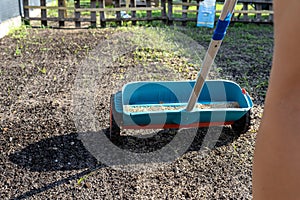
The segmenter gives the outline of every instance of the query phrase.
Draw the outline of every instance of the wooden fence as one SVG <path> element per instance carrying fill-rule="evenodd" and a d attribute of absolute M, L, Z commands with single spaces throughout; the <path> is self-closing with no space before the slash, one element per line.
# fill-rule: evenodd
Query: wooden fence
<path fill-rule="evenodd" d="M 38 22 L 40 26 L 63 27 L 70 27 L 72 26 L 78 28 L 87 26 L 90 27 L 106 27 L 108 22 L 120 26 L 124 22 L 131 22 L 134 26 L 138 22 L 145 21 L 149 22 L 156 21 L 161 21 L 167 24 L 171 24 L 175 22 L 179 22 L 185 25 L 189 22 L 196 22 L 199 5 L 199 0 L 184 0 L 180 1 L 166 0 L 155 0 L 155 2 L 151 0 L 144 0 L 144 4 L 141 4 L 141 1 L 133 0 L 128 0 L 124 1 L 118 0 L 114 0 L 114 5 L 109 7 L 105 7 L 105 0 L 89 0 L 87 5 L 87 0 L 74 0 L 73 5 L 65 1 L 67 0 L 57 0 L 57 5 L 46 5 L 46 0 L 40 0 L 40 6 L 35 6 L 29 5 L 29 0 L 23 0 L 24 10 L 24 20 L 26 24 L 30 24 Z M 236 9 L 232 21 L 238 22 L 273 23 L 273 19 L 272 0 L 240 0 L 238 4 L 242 4 L 242 9 Z M 29 13 L 38 10 L 40 11 L 37 16 L 33 16 Z M 216 10 L 216 14 L 220 14 L 221 10 Z"/>

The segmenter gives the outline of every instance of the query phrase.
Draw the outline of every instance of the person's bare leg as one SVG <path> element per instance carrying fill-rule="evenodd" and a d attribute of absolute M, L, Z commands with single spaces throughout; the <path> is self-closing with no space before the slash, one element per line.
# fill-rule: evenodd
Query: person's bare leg
<path fill-rule="evenodd" d="M 274 5 L 275 21 L 274 31 L 275 33 L 275 42 L 273 63 L 269 87 L 265 104 L 265 108 L 256 143 L 256 148 L 254 157 L 253 176 L 253 195 L 254 199 L 268 199 L 272 200 L 277 199 L 300 199 L 300 19 L 299 15 L 300 5 L 300 0 L 273 0 Z"/>

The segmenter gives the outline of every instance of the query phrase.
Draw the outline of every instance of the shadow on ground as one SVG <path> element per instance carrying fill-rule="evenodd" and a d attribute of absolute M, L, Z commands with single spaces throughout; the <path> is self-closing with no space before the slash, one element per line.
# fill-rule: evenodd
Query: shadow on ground
<path fill-rule="evenodd" d="M 45 171 L 56 171 L 75 170 L 87 168 L 91 168 L 97 164 L 97 160 L 85 149 L 80 140 L 77 139 L 77 133 L 72 133 L 67 135 L 57 136 L 41 140 L 38 142 L 29 145 L 25 148 L 10 155 L 10 161 L 20 166 L 27 168 L 31 171 L 36 171 L 40 172 Z"/>
<path fill-rule="evenodd" d="M 66 183 L 70 181 L 78 179 L 99 169 L 107 166 L 99 162 L 87 151 L 82 143 L 78 138 L 78 133 L 72 133 L 67 135 L 57 136 L 50 138 L 44 139 L 36 143 L 31 144 L 23 149 L 10 155 L 10 160 L 17 165 L 27 168 L 31 171 L 43 172 L 50 171 L 78 170 L 83 169 L 83 171 L 76 174 L 48 184 L 43 187 L 30 190 L 14 198 L 15 199 L 25 199 L 58 186 Z M 113 143 L 123 149 L 131 151 L 143 153 L 157 150 L 168 144 L 176 135 L 176 131 L 162 130 L 146 138 L 142 138 L 131 136 L 121 136 L 113 140 Z M 220 138 L 215 145 L 214 148 L 231 143 L 237 137 L 229 127 L 223 127 L 222 131 L 218 138 Z M 201 150 L 203 140 L 208 132 L 208 128 L 199 128 L 193 141 L 188 150 L 189 151 L 197 151 Z M 105 129 L 101 131 L 109 137 L 109 129 Z"/>
<path fill-rule="evenodd" d="M 59 136 L 51 137 L 29 145 L 25 148 L 10 155 L 10 161 L 20 166 L 27 168 L 31 171 L 43 172 L 48 171 L 55 171 L 76 170 L 97 167 L 97 160 L 87 151 L 82 142 L 78 138 L 78 133 L 71 133 L 71 134 Z M 146 153 L 155 151 L 160 149 L 172 141 L 176 134 L 176 131 L 161 130 L 147 138 L 144 138 L 132 136 L 121 136 L 113 140 L 113 143 L 122 149 L 137 153 Z M 215 146 L 218 147 L 232 142 L 237 137 L 229 127 L 223 127 L 222 131 Z M 198 151 L 201 149 L 203 140 L 208 131 L 208 128 L 199 128 L 193 141 L 188 150 L 189 151 Z M 109 137 L 109 129 L 105 129 L 101 131 Z"/>

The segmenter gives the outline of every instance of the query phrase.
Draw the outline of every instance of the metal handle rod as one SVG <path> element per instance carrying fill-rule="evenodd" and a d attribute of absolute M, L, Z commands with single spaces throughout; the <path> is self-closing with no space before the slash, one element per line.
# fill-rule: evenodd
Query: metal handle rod
<path fill-rule="evenodd" d="M 192 111 L 194 108 L 198 99 L 206 78 L 213 63 L 216 55 L 219 49 L 223 39 L 226 33 L 226 30 L 229 24 L 231 16 L 234 10 L 234 8 L 237 2 L 237 0 L 226 0 L 225 2 L 215 30 L 214 34 L 210 43 L 202 64 L 201 71 L 197 78 L 186 108 L 186 111 Z"/>

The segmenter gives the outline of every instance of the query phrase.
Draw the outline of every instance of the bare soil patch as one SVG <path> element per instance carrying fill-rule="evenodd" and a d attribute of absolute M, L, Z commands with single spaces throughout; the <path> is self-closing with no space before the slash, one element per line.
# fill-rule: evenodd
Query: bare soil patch
<path fill-rule="evenodd" d="M 223 78 L 235 81 L 247 90 L 253 98 L 255 105 L 252 111 L 252 126 L 248 133 L 237 137 L 229 127 L 224 127 L 215 147 L 210 151 L 202 151 L 201 146 L 208 130 L 207 128 L 199 128 L 195 138 L 188 151 L 170 163 L 141 163 L 137 165 L 146 166 L 148 170 L 132 171 L 114 169 L 96 160 L 78 138 L 79 131 L 74 125 L 72 92 L 80 70 L 89 70 L 83 66 L 88 61 L 97 63 L 98 74 L 92 91 L 95 98 L 95 114 L 97 122 L 106 134 L 109 129 L 109 96 L 119 90 L 126 82 L 140 80 L 167 80 L 192 79 L 198 71 L 195 65 L 191 65 L 183 56 L 163 53 L 164 51 L 153 51 L 149 48 L 136 51 L 136 47 L 121 47 L 120 56 L 112 59 L 109 66 L 105 65 L 103 60 L 91 59 L 95 49 L 99 49 L 114 37 L 121 38 L 123 29 L 62 30 L 40 29 L 28 29 L 17 32 L 0 40 L 0 152 L 0 199 L 7 199 L 122 199 L 252 199 L 251 170 L 256 133 L 262 114 L 264 97 L 271 64 L 273 41 L 273 28 L 261 26 L 235 26 L 229 30 L 216 61 L 217 66 L 213 69 L 210 78 Z M 135 137 L 130 130 L 125 130 L 122 137 L 113 142 L 126 151 L 141 153 L 151 152 L 162 148 L 171 141 L 175 134 L 167 130 L 153 131 L 147 138 Z M 204 29 L 181 29 L 182 33 L 193 35 L 194 40 L 206 48 L 212 31 Z M 79 185 L 77 180 L 89 174 Z M 83 123 L 88 126 L 90 122 L 83 119 Z"/>

